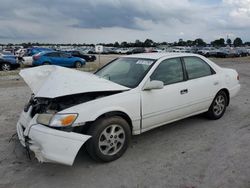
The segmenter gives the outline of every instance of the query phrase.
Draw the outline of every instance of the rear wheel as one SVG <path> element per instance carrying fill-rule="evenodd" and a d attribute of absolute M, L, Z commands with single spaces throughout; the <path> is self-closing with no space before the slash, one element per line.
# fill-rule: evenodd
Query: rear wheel
<path fill-rule="evenodd" d="M 11 69 L 11 65 L 8 63 L 2 63 L 1 65 L 1 69 L 4 71 L 10 71 Z"/>
<path fill-rule="evenodd" d="M 48 62 L 44 62 L 43 65 L 50 65 L 50 63 Z"/>
<path fill-rule="evenodd" d="M 88 134 L 92 136 L 87 142 L 86 144 L 86 148 L 88 152 L 93 159 L 98 161 L 109 162 L 117 159 L 123 155 L 123 154 L 126 150 L 129 144 L 131 136 L 131 131 L 129 126 L 127 122 L 122 118 L 118 116 L 114 116 L 112 117 L 99 119 L 92 124 L 88 132 Z"/>
<path fill-rule="evenodd" d="M 82 67 L 82 63 L 77 61 L 76 63 L 75 61 L 75 68 L 81 68 Z"/>
<path fill-rule="evenodd" d="M 207 113 L 206 114 L 208 118 L 216 120 L 217 119 L 221 118 L 224 114 L 226 110 L 227 104 L 228 99 L 226 93 L 224 91 L 220 91 L 215 97 Z"/>

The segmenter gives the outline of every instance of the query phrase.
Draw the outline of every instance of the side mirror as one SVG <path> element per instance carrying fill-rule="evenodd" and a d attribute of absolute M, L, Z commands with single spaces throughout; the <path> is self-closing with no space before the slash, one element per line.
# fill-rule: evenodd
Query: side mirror
<path fill-rule="evenodd" d="M 153 81 L 149 81 L 144 85 L 143 90 L 149 90 L 158 89 L 162 89 L 164 87 L 164 83 L 161 81 L 155 80 L 151 80 Z"/>

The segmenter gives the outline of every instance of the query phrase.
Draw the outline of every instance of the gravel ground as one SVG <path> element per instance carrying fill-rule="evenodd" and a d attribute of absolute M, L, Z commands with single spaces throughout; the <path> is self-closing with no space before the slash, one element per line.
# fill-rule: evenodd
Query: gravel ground
<path fill-rule="evenodd" d="M 29 89 L 18 76 L 11 76 L 7 78 L 1 77 L 0 84 L 0 187 L 6 188 L 13 187 L 22 188 L 37 187 L 35 188 L 56 187 L 122 187 L 120 188 L 140 187 L 203 188 L 250 188 L 250 124 L 250 64 L 245 62 L 240 63 L 232 62 L 223 62 L 218 62 L 219 65 L 236 69 L 240 75 L 242 88 L 239 94 L 236 98 L 232 99 L 231 103 L 222 119 L 215 121 L 208 120 L 201 116 L 196 116 L 158 128 L 138 136 L 133 137 L 131 145 L 123 157 L 113 162 L 104 164 L 95 162 L 91 160 L 83 149 L 79 153 L 75 162 L 72 167 L 55 164 L 39 164 L 33 155 L 30 161 L 24 151 L 16 137 L 10 138 L 15 132 L 15 125 L 21 112 L 31 93 Z"/>

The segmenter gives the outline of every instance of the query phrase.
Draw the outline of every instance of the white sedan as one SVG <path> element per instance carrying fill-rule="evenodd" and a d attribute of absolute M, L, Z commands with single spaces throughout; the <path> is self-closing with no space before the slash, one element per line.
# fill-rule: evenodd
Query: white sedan
<path fill-rule="evenodd" d="M 49 65 L 22 70 L 20 74 L 32 90 L 33 94 L 23 111 L 17 124 L 17 133 L 22 145 L 35 153 L 37 159 L 42 162 L 54 162 L 72 165 L 80 148 L 84 145 L 92 158 L 99 161 L 108 162 L 119 158 L 127 149 L 131 136 L 139 134 L 149 130 L 196 114 L 205 113 L 211 119 L 218 119 L 222 117 L 230 101 L 240 90 L 239 77 L 235 70 L 222 68 L 204 57 L 195 54 L 157 53 L 148 53 L 121 57 L 109 63 L 93 74 L 56 66 Z"/>

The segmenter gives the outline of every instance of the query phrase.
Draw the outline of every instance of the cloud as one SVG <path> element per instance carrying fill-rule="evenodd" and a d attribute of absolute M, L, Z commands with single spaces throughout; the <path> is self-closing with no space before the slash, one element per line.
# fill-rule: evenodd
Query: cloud
<path fill-rule="evenodd" d="M 186 0 L 179 1 L 167 0 L 159 0 L 155 1 L 149 0 L 84 0 L 73 0 L 69 1 L 63 0 L 38 0 L 34 1 L 30 0 L 23 0 L 17 4 L 15 0 L 2 0 L 0 8 L 0 42 L 11 41 L 17 42 L 22 41 L 62 42 L 92 42 L 96 43 L 101 42 L 110 42 L 126 40 L 133 41 L 136 39 L 145 40 L 147 37 L 157 41 L 172 41 L 176 40 L 180 37 L 187 39 L 203 38 L 209 42 L 218 36 L 222 36 L 228 33 L 232 33 L 232 36 L 241 36 L 247 40 L 249 39 L 248 32 L 250 28 L 250 0 Z"/>
<path fill-rule="evenodd" d="M 229 13 L 229 17 L 231 21 L 231 23 L 235 25 L 237 27 L 242 27 L 240 28 L 249 27 L 250 25 L 250 0 L 223 0 L 224 4 L 228 6 L 230 10 Z"/>

